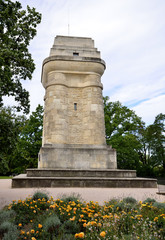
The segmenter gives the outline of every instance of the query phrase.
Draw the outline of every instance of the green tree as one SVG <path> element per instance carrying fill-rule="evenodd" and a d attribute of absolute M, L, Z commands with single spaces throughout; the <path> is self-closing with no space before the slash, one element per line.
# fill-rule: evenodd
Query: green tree
<path fill-rule="evenodd" d="M 23 172 L 24 171 L 28 168 L 33 168 L 37 167 L 37 163 L 38 155 L 40 148 L 42 144 L 42 135 L 43 115 L 43 108 L 40 104 L 36 109 L 30 116 L 21 132 L 20 131 L 18 142 L 17 141 L 16 149 L 13 155 L 13 163 L 12 168 L 14 172 L 19 173 Z"/>
<path fill-rule="evenodd" d="M 139 133 L 138 135 L 139 129 L 141 129 L 144 125 L 144 124 L 141 119 L 141 118 L 136 115 L 135 112 L 124 106 L 119 102 L 110 102 L 108 97 L 104 97 L 104 104 L 105 120 L 106 136 L 107 144 L 110 145 L 117 150 L 117 158 L 118 168 L 123 169 L 135 169 L 139 168 L 140 163 L 139 160 L 139 153 L 141 149 L 141 143 L 139 139 Z"/>
<path fill-rule="evenodd" d="M 21 5 L 18 1 L 14 2 L 10 0 L 0 0 L 0 106 L 4 105 L 3 104 L 2 96 L 14 96 L 16 101 L 18 102 L 17 111 L 24 110 L 24 113 L 28 113 L 30 105 L 29 102 L 29 94 L 22 86 L 21 80 L 31 79 L 35 66 L 31 55 L 29 52 L 28 48 L 31 39 L 33 39 L 36 34 L 36 30 L 37 24 L 39 24 L 41 20 L 41 14 L 36 12 L 35 8 L 31 8 L 27 5 L 27 10 L 23 10 Z"/>
<path fill-rule="evenodd" d="M 11 174 L 12 170 L 11 169 L 13 154 L 15 151 L 17 142 L 19 138 L 19 135 L 21 131 L 24 126 L 26 119 L 24 116 L 17 116 L 14 111 L 13 108 L 9 107 L 1 107 L 0 110 L 0 175 L 2 175 Z"/>
<path fill-rule="evenodd" d="M 165 114 L 160 114 L 156 116 L 154 123 L 145 128 L 141 129 L 140 134 L 141 134 L 142 150 L 141 148 L 140 158 L 142 165 L 143 171 L 145 168 L 145 173 L 147 170 L 148 175 L 156 175 L 155 171 L 157 170 L 159 171 L 158 175 L 160 175 L 160 174 L 165 176 L 165 149 L 164 151 L 165 143 Z"/>
<path fill-rule="evenodd" d="M 112 145 L 117 151 L 117 156 L 118 168 L 127 169 L 136 169 L 139 176 L 165 176 L 165 153 L 164 149 L 165 143 L 165 114 L 159 114 L 155 119 L 154 123 L 146 127 L 144 122 L 142 122 L 140 118 L 133 111 L 126 107 L 122 106 L 120 102 L 110 102 L 108 97 L 104 97 L 105 124 L 107 144 Z"/>

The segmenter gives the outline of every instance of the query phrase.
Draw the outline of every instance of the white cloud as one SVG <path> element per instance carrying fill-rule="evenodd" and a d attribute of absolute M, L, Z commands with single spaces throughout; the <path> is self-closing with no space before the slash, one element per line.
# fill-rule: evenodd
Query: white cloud
<path fill-rule="evenodd" d="M 139 104 L 139 105 L 133 108 L 133 109 L 136 113 L 138 116 L 142 117 L 143 121 L 149 123 L 147 124 L 152 124 L 154 121 L 156 116 L 161 113 L 165 113 L 165 94 L 157 97 L 144 102 Z"/>

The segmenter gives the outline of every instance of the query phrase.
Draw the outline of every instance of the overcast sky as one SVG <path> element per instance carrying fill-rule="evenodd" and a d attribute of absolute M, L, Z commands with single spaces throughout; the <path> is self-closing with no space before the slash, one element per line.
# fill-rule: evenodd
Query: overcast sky
<path fill-rule="evenodd" d="M 66 35 L 84 37 L 91 37 L 95 41 L 95 45 L 101 53 L 101 57 L 106 63 L 106 70 L 102 78 L 102 82 L 104 87 L 103 96 L 109 96 L 111 101 L 119 101 L 124 105 L 135 111 L 138 116 L 142 117 L 142 120 L 148 124 L 153 123 L 156 115 L 160 113 L 165 113 L 165 0 L 34 0 L 19 0 L 24 8 L 28 5 L 37 9 L 42 15 L 42 21 L 37 30 L 37 35 L 31 42 L 29 49 L 35 62 L 36 66 L 32 81 L 25 81 L 24 86 L 30 93 L 31 107 L 31 111 L 34 111 L 38 104 L 43 104 L 44 89 L 41 84 L 41 71 L 43 59 L 49 56 L 49 51 L 53 44 L 55 35 Z"/>

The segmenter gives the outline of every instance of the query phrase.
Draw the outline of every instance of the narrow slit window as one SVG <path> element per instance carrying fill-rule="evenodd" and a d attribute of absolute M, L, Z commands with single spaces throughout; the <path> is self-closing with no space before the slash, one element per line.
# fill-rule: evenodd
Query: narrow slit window
<path fill-rule="evenodd" d="M 73 56 L 79 56 L 79 53 L 75 52 L 73 52 Z"/>
<path fill-rule="evenodd" d="M 77 103 L 74 103 L 74 109 L 76 112 L 77 108 Z"/>

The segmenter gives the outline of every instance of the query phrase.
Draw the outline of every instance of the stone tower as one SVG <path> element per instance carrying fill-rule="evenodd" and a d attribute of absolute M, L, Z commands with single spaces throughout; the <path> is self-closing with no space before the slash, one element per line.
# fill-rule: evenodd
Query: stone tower
<path fill-rule="evenodd" d="M 44 60 L 42 71 L 42 83 L 45 89 L 45 101 L 43 127 L 43 132 L 42 147 L 39 154 L 38 168 L 58 168 L 81 169 L 98 169 L 116 168 L 116 152 L 110 147 L 106 146 L 104 116 L 104 110 L 102 92 L 103 86 L 101 82 L 101 77 L 105 69 L 105 63 L 100 57 L 100 53 L 94 46 L 94 42 L 91 38 L 56 36 L 53 46 L 50 51 L 50 56 Z"/>
<path fill-rule="evenodd" d="M 121 170 L 117 169 L 116 156 L 116 151 L 106 144 L 105 137 L 104 114 L 104 109 L 102 95 L 102 90 L 101 77 L 105 69 L 105 65 L 104 61 L 100 59 L 100 54 L 94 46 L 94 41 L 90 38 L 56 36 L 54 44 L 50 52 L 50 56 L 44 60 L 42 71 L 42 83 L 45 89 L 45 101 L 42 146 L 39 153 L 38 168 L 34 169 L 27 169 L 25 174 L 20 174 L 12 179 L 12 188 L 51 187 L 119 187 L 125 188 L 129 187 L 142 188 L 157 188 L 157 183 L 155 179 L 137 178 L 135 170 Z"/>

